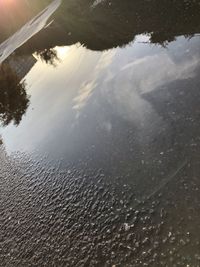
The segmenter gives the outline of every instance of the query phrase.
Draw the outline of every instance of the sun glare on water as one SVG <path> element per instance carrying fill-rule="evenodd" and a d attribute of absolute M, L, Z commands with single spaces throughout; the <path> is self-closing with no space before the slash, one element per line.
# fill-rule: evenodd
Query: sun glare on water
<path fill-rule="evenodd" d="M 15 0 L 0 0 L 0 3 L 3 4 L 8 4 L 13 2 Z"/>
<path fill-rule="evenodd" d="M 58 57 L 61 58 L 61 59 L 66 57 L 70 49 L 70 47 L 68 46 L 64 46 L 62 47 L 57 47 L 55 48 L 58 54 Z"/>
<path fill-rule="evenodd" d="M 17 0 L 0 0 L 0 6 L 9 6 L 14 4 L 15 3 L 16 5 Z"/>

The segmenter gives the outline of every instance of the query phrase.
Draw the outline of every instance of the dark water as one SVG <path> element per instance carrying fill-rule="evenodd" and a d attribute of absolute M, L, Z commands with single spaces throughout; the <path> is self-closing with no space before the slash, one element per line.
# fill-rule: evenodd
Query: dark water
<path fill-rule="evenodd" d="M 0 131 L 1 136 L 0 155 L 0 266 L 78 266 L 120 267 L 129 266 L 169 266 L 200 267 L 200 193 L 199 161 L 200 129 L 199 123 L 200 115 L 200 36 L 200 1 L 137 0 L 109 1 L 63 1 L 63 2 L 50 18 L 51 8 L 43 12 L 29 23 L 8 42 L 10 48 L 5 52 L 16 51 L 5 59 L 0 67 L 0 117 L 2 124 Z M 39 31 L 43 24 L 48 18 L 47 27 Z M 5 43 L 0 49 L 4 52 Z"/>

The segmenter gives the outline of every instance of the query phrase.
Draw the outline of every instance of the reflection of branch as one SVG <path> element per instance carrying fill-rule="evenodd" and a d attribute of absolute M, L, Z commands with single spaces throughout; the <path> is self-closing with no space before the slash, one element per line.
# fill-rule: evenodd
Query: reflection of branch
<path fill-rule="evenodd" d="M 57 62 L 59 62 L 59 57 L 58 59 L 57 51 L 55 49 L 51 48 L 47 49 L 45 49 L 41 51 L 37 51 L 36 54 L 41 60 L 47 64 L 51 65 L 55 67 L 57 66 Z"/>
<path fill-rule="evenodd" d="M 3 125 L 8 125 L 12 120 L 15 125 L 18 125 L 20 122 L 27 109 L 29 104 L 29 100 L 25 90 L 25 83 L 20 83 L 20 79 L 17 76 L 12 70 L 8 64 L 3 64 L 1 65 L 0 66 L 0 119 Z"/>
<path fill-rule="evenodd" d="M 147 41 L 145 42 L 146 41 L 141 41 L 136 43 L 146 44 L 150 44 L 152 43 Z"/>

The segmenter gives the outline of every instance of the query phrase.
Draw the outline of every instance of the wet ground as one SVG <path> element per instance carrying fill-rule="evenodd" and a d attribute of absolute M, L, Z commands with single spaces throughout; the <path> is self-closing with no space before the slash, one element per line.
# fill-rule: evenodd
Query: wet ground
<path fill-rule="evenodd" d="M 200 1 L 161 1 L 156 0 L 144 1 L 115 0 L 111 1 L 55 1 L 10 38 L 0 45 L 0 118 L 1 122 L 0 165 L 0 267 L 65 266 L 134 267 L 141 266 L 196 267 L 200 266 L 200 176 L 200 163 L 199 159 L 200 147 L 200 89 L 199 85 L 200 69 Z"/>

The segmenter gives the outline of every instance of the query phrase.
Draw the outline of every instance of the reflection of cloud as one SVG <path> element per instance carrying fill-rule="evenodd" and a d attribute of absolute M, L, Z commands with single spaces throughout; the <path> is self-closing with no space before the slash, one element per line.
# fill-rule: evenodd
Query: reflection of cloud
<path fill-rule="evenodd" d="M 102 128 L 108 133 L 110 133 L 112 130 L 112 125 L 110 121 L 103 121 L 101 125 Z"/>
<path fill-rule="evenodd" d="M 195 69 L 200 61 L 195 56 L 189 58 L 180 64 L 174 62 L 167 52 L 162 50 L 161 53 L 143 57 L 127 64 L 127 61 L 123 63 L 116 68 L 115 59 L 109 69 L 104 76 L 104 82 L 101 86 L 102 93 L 103 93 L 113 109 L 115 114 L 119 114 L 122 118 L 131 122 L 136 126 L 142 138 L 145 136 L 149 138 L 153 135 L 156 134 L 155 129 L 163 128 L 165 124 L 149 102 L 145 100 L 142 96 L 143 93 L 155 90 L 159 87 L 166 85 L 170 82 L 191 77 L 193 77 Z M 131 59 L 132 50 L 130 56 Z"/>
<path fill-rule="evenodd" d="M 80 89 L 79 92 L 78 96 L 73 99 L 75 100 L 73 100 L 75 104 L 74 103 L 73 109 L 78 110 L 82 109 L 86 104 L 88 99 L 89 99 L 92 94 L 93 89 L 95 88 L 97 84 L 96 83 L 95 81 L 90 81 L 92 82 L 84 83 L 83 84 Z"/>
<path fill-rule="evenodd" d="M 173 81 L 187 79 L 194 76 L 194 72 L 199 63 L 199 59 L 193 54 L 188 57 L 186 57 L 184 61 L 178 62 L 174 61 L 173 57 L 168 52 L 168 50 L 160 49 L 159 53 L 141 57 L 127 64 L 127 60 L 118 64 L 119 59 L 117 55 L 112 62 L 109 69 L 104 76 L 104 82 L 101 86 L 101 89 L 107 100 L 112 105 L 113 109 L 127 120 L 136 122 L 139 125 L 149 125 L 155 119 L 156 113 L 150 103 L 143 99 L 142 94 L 148 92 L 155 90 L 161 87 L 165 88 L 167 84 Z M 125 54 L 127 58 L 133 58 L 134 50 L 127 49 Z"/>
<path fill-rule="evenodd" d="M 120 71 L 128 73 L 128 78 L 131 79 L 134 84 L 135 89 L 139 92 L 142 93 L 150 92 L 160 86 L 178 79 L 185 79 L 193 77 L 195 69 L 199 63 L 198 57 L 195 57 L 185 62 L 180 64 L 176 64 L 166 53 L 162 53 L 162 54 L 144 57 L 126 65 Z M 142 75 L 142 80 L 141 78 Z"/>
<path fill-rule="evenodd" d="M 146 145 L 150 144 L 153 139 L 158 133 L 158 129 L 161 129 L 165 127 L 165 123 L 162 119 L 154 109 L 150 103 L 144 99 L 136 89 L 133 82 L 129 78 L 129 72 L 125 72 L 121 71 L 114 76 L 109 82 L 109 80 L 105 81 L 104 85 L 102 88 L 102 93 L 105 94 L 106 101 L 111 105 L 112 113 L 126 121 L 128 121 L 132 126 L 134 130 L 134 134 L 137 139 L 138 144 L 140 144 L 141 150 L 146 150 Z M 110 128 L 110 124 L 105 124 L 103 120 L 103 125 L 109 132 Z"/>
<path fill-rule="evenodd" d="M 73 109 L 77 111 L 78 112 L 77 117 L 79 117 L 79 113 L 81 109 L 85 106 L 92 95 L 93 90 L 95 89 L 98 83 L 104 72 L 103 71 L 103 70 L 107 70 L 108 66 L 111 65 L 115 52 L 104 52 L 99 59 L 94 71 L 91 75 L 92 79 L 91 81 L 87 80 L 88 81 L 83 82 L 78 93 L 78 97 L 77 95 L 73 100 L 74 104 Z"/>
<path fill-rule="evenodd" d="M 96 76 L 99 72 L 100 71 L 108 67 L 109 67 L 109 66 L 112 62 L 114 57 L 117 52 L 117 50 L 112 50 L 114 51 L 109 51 L 103 52 L 97 65 L 95 70 Z"/>
<path fill-rule="evenodd" d="M 117 75 L 111 80 L 106 83 L 104 87 L 104 91 L 107 96 L 107 100 L 112 106 L 116 113 L 120 115 L 125 119 L 129 121 L 135 122 L 139 127 L 146 125 L 152 120 L 152 114 L 155 113 L 153 109 L 149 103 L 141 97 L 139 93 L 135 90 L 134 86 L 127 76 L 129 74 L 122 72 Z"/>

